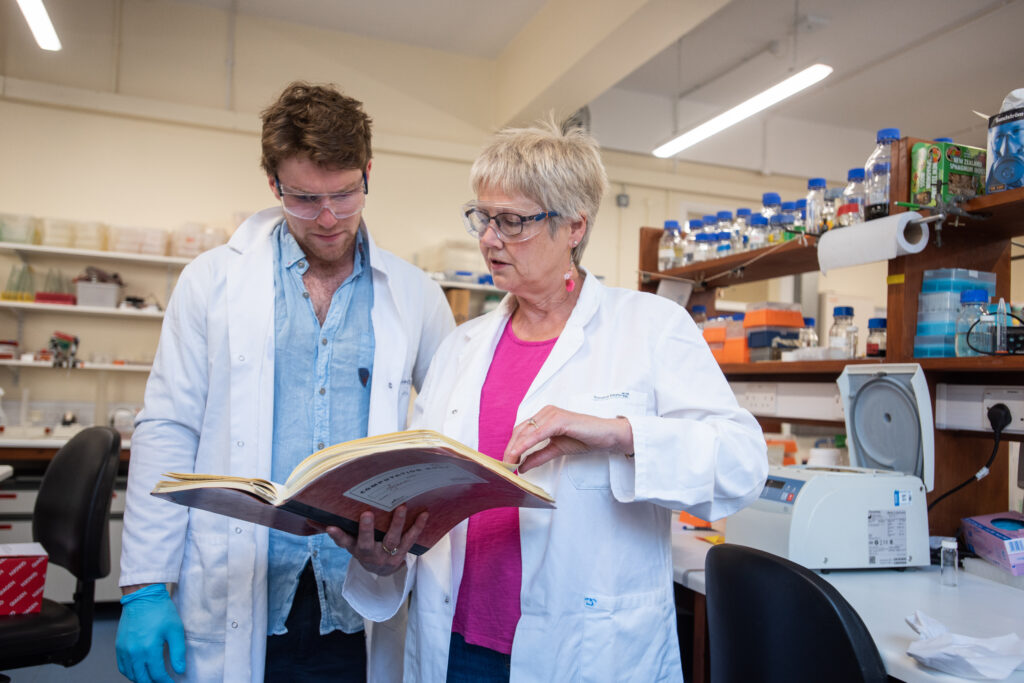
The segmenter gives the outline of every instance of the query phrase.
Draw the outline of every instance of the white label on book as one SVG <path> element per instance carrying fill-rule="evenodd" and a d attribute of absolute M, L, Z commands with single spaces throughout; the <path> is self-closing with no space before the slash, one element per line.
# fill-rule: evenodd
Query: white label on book
<path fill-rule="evenodd" d="M 424 463 L 401 467 L 385 472 L 362 482 L 345 492 L 345 496 L 371 505 L 379 509 L 390 511 L 416 496 L 428 491 L 455 485 L 468 485 L 485 483 L 484 479 L 463 469 L 457 465 L 450 463 Z"/>

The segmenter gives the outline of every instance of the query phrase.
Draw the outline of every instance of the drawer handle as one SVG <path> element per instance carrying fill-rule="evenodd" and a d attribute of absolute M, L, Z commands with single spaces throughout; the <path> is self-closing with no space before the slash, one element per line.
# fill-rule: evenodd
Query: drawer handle
<path fill-rule="evenodd" d="M 0 493 L 0 499 L 16 499 L 19 495 L 15 493 Z"/>

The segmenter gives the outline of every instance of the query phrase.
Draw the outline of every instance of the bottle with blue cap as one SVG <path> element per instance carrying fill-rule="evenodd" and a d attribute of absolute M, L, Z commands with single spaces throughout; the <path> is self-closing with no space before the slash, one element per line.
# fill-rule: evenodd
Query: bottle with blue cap
<path fill-rule="evenodd" d="M 824 232 L 823 220 L 825 205 L 825 196 L 826 182 L 825 178 L 817 177 L 808 179 L 807 189 L 808 187 L 805 228 L 805 231 L 810 234 L 819 234 Z"/>
<path fill-rule="evenodd" d="M 737 208 L 735 214 L 735 219 L 733 225 L 733 231 L 735 236 L 739 241 L 739 245 L 734 247 L 734 251 L 746 249 L 749 238 L 750 219 L 751 215 L 751 209 L 747 208 Z"/>
<path fill-rule="evenodd" d="M 658 253 L 658 270 L 663 271 L 682 266 L 683 245 L 680 224 L 675 220 L 665 220 L 663 234 L 659 240 Z"/>
<path fill-rule="evenodd" d="M 960 295 L 960 307 L 956 322 L 955 353 L 957 357 L 980 356 L 982 351 L 991 352 L 993 347 L 991 325 L 978 324 L 986 313 L 986 307 L 989 301 L 988 291 L 984 289 L 963 290 Z"/>
<path fill-rule="evenodd" d="M 795 201 L 794 224 L 794 229 L 798 232 L 806 232 L 806 214 L 807 202 L 806 198 L 800 198 Z"/>
<path fill-rule="evenodd" d="M 767 192 L 762 194 L 762 206 L 761 215 L 769 222 L 771 217 L 781 213 L 781 198 L 779 194 L 774 192 Z"/>
<path fill-rule="evenodd" d="M 704 323 L 707 321 L 706 306 L 698 304 L 691 307 L 691 316 L 692 318 L 699 328 L 703 328 Z"/>
<path fill-rule="evenodd" d="M 880 163 L 891 163 L 892 159 L 892 145 L 900 139 L 901 135 L 899 128 L 882 128 L 877 131 L 876 138 L 876 146 L 869 156 L 864 166 L 865 177 L 870 178 L 874 165 Z"/>
<path fill-rule="evenodd" d="M 684 238 L 683 253 L 683 264 L 686 265 L 693 263 L 696 259 L 695 258 L 697 243 L 696 237 L 703 232 L 703 221 L 695 219 L 688 221 L 688 231 Z"/>
<path fill-rule="evenodd" d="M 798 337 L 798 343 L 800 347 L 808 348 L 817 347 L 819 343 L 819 339 L 817 333 L 815 325 L 815 318 L 811 317 L 803 317 L 804 326 L 799 330 Z"/>
<path fill-rule="evenodd" d="M 886 357 L 887 335 L 887 322 L 886 318 L 870 318 L 868 322 L 868 336 L 866 340 L 866 355 L 869 357 Z"/>
<path fill-rule="evenodd" d="M 865 220 L 872 220 L 889 215 L 890 167 L 890 162 L 881 162 L 874 165 L 868 185 L 868 199 L 865 209 Z"/>
<path fill-rule="evenodd" d="M 837 216 L 837 226 L 843 227 L 864 221 L 864 207 L 866 203 L 866 189 L 864 168 L 851 168 L 848 172 L 846 185 L 842 193 L 842 205 Z M 852 206 L 854 208 L 842 208 Z"/>
<path fill-rule="evenodd" d="M 767 243 L 768 221 L 762 214 L 751 214 L 749 221 L 749 226 L 747 234 L 747 250 L 754 250 L 764 247 Z"/>
<path fill-rule="evenodd" d="M 857 347 L 857 329 L 853 322 L 854 309 L 850 306 L 835 306 L 833 312 L 834 321 L 829 331 L 829 348 L 841 359 L 853 358 Z"/>

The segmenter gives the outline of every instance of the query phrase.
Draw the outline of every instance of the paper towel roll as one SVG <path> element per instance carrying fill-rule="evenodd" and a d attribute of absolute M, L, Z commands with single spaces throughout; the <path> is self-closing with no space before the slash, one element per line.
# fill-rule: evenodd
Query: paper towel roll
<path fill-rule="evenodd" d="M 905 212 L 829 231 L 819 238 L 817 251 L 820 270 L 824 273 L 831 269 L 888 260 L 898 256 L 920 253 L 927 244 L 929 236 L 928 225 L 914 222 L 922 217 L 917 212 Z"/>

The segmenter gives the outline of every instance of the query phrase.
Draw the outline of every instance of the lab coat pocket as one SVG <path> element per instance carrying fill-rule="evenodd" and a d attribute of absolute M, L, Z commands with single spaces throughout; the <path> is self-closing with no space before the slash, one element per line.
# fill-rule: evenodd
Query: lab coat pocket
<path fill-rule="evenodd" d="M 671 603 L 664 590 L 659 590 L 615 596 L 592 594 L 582 596 L 583 632 L 581 665 L 582 681 L 648 682 L 662 679 L 663 662 L 675 659 L 665 653 L 670 648 L 678 650 L 673 619 L 668 619 Z"/>
<path fill-rule="evenodd" d="M 224 625 L 226 618 L 227 584 L 227 548 L 225 536 L 219 533 L 199 533 L 192 531 L 186 535 L 186 542 L 177 596 L 180 615 L 184 624 L 187 639 L 197 641 L 224 642 Z"/>
<path fill-rule="evenodd" d="M 641 416 L 647 414 L 648 394 L 634 391 L 611 391 L 609 392 L 589 392 L 570 396 L 567 403 L 567 409 L 573 412 L 604 418 Z M 566 457 L 566 472 L 575 489 L 609 490 L 610 486 L 609 452 L 595 451 Z"/>

